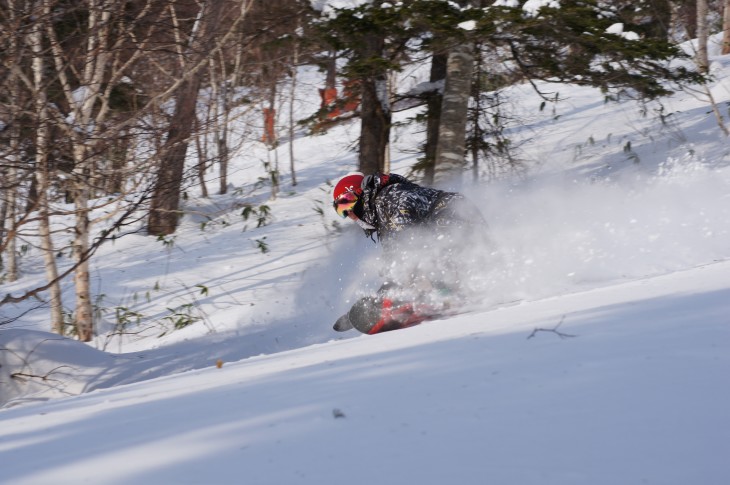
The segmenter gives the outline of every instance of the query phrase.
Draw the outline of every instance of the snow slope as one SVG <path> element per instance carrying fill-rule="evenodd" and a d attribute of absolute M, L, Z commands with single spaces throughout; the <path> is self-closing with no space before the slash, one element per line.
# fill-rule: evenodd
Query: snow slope
<path fill-rule="evenodd" d="M 730 430 L 730 355 L 727 351 L 730 340 L 730 263 L 724 262 L 666 275 L 429 323 L 403 331 L 327 343 L 250 359 L 58 400 L 2 411 L 0 432 L 1 482 L 21 484 L 61 483 L 356 483 L 641 484 L 645 483 L 722 485 L 730 480 L 727 437 Z"/>
<path fill-rule="evenodd" d="M 378 283 L 379 248 L 351 226 L 336 230 L 328 201 L 329 181 L 355 168 L 356 123 L 337 126 L 326 135 L 294 139 L 299 185 L 291 188 L 284 169 L 284 188 L 275 201 L 259 182 L 262 162 L 288 162 L 286 142 L 275 154 L 252 142 L 236 154 L 230 194 L 202 199 L 191 187 L 187 216 L 169 244 L 132 233 L 101 249 L 92 270 L 102 325 L 97 339 L 89 346 L 48 333 L 45 310 L 31 311 L 35 301 L 2 309 L 4 318 L 18 318 L 0 329 L 0 432 L 0 484 L 77 483 L 349 483 L 644 484 L 730 484 L 729 446 L 730 422 L 730 148 L 698 93 L 682 93 L 642 108 L 630 101 L 608 105 L 595 89 L 542 85 L 547 90 L 559 90 L 564 101 L 545 111 L 529 86 L 517 86 L 504 95 L 521 119 L 510 131 L 530 169 L 523 177 L 464 188 L 485 214 L 499 257 L 491 263 L 481 299 L 468 314 L 374 337 L 334 333 L 330 326 L 359 293 Z M 394 171 L 404 173 L 415 160 L 421 135 L 415 127 L 397 126 L 391 148 Z M 714 58 L 712 91 L 718 103 L 730 102 L 730 57 Z M 22 261 L 23 279 L 1 289 L 14 293 L 43 280 L 41 257 L 32 250 Z M 244 204 L 270 206 L 272 217 L 263 228 L 240 216 Z M 318 75 L 313 71 L 300 77 L 302 89 L 309 89 L 299 109 L 316 106 Z M 172 312 L 196 321 L 183 329 L 173 330 Z M 128 310 L 140 314 L 140 324 L 117 325 Z M 398 113 L 400 122 L 414 113 Z"/>

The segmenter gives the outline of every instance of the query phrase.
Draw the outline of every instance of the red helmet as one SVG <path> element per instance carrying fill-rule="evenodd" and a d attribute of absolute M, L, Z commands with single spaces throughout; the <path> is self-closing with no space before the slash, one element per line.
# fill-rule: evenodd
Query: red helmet
<path fill-rule="evenodd" d="M 364 174 L 357 172 L 351 172 L 346 175 L 337 181 L 333 190 L 333 206 L 338 215 L 344 218 L 351 214 L 362 193 L 361 185 L 364 178 Z"/>
<path fill-rule="evenodd" d="M 332 194 L 334 200 L 340 199 L 342 195 L 348 192 L 351 192 L 358 196 L 362 193 L 361 185 L 364 178 L 364 174 L 360 172 L 351 172 L 338 180 L 335 184 Z"/>

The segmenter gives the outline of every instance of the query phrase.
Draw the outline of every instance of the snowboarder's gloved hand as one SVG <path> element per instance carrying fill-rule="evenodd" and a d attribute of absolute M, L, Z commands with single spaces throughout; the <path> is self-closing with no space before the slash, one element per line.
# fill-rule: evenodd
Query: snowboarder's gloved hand
<path fill-rule="evenodd" d="M 397 288 L 398 288 L 398 286 L 395 282 L 391 281 L 385 281 L 377 291 L 376 295 L 381 295 Z"/>
<path fill-rule="evenodd" d="M 389 174 L 372 174 L 364 177 L 361 184 L 361 188 L 364 189 L 368 187 L 373 188 L 377 185 L 381 186 L 385 186 L 388 182 L 389 178 Z"/>
<path fill-rule="evenodd" d="M 369 175 L 365 176 L 361 183 L 361 188 L 364 189 L 369 185 L 371 185 L 373 181 L 374 177 L 374 175 Z"/>

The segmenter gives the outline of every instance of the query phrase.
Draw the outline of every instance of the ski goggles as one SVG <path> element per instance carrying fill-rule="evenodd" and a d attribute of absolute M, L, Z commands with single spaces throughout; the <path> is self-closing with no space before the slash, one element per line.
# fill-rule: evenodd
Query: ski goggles
<path fill-rule="evenodd" d="M 358 200 L 357 195 L 352 192 L 345 192 L 337 199 L 333 201 L 333 206 L 338 215 L 343 218 L 346 218 L 353 209 Z"/>

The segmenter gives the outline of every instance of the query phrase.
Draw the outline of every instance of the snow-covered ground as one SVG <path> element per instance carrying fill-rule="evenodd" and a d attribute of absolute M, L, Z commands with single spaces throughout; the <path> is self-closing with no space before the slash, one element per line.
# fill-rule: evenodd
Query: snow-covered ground
<path fill-rule="evenodd" d="M 285 186 L 275 201 L 257 183 L 263 161 L 275 159 L 261 147 L 247 146 L 236 157 L 231 194 L 203 199 L 190 190 L 189 211 L 171 245 L 136 233 L 103 247 L 93 263 L 94 291 L 104 324 L 91 346 L 50 334 L 44 309 L 24 314 L 36 301 L 3 310 L 3 317 L 23 316 L 0 329 L 0 465 L 0 484 L 137 483 L 263 484 L 322 483 L 668 484 L 730 484 L 730 146 L 699 93 L 680 93 L 662 101 L 665 123 L 659 122 L 659 104 L 649 104 L 643 117 L 636 103 L 607 104 L 594 89 L 542 85 L 559 92 L 565 101 L 543 112 L 528 85 L 513 88 L 507 98 L 523 119 L 511 132 L 532 170 L 524 177 L 465 188 L 486 216 L 497 252 L 481 297 L 470 313 L 376 336 L 333 333 L 331 325 L 363 288 L 376 283 L 379 248 L 350 226 L 334 231 L 328 182 L 356 167 L 357 123 L 339 125 L 325 135 L 295 139 L 299 186 L 288 186 L 288 144 L 277 151 Z M 406 174 L 422 136 L 412 127 L 398 127 L 392 147 L 394 171 Z M 717 57 L 712 92 L 722 107 L 730 100 L 730 57 Z M 42 259 L 32 251 L 23 260 L 24 279 L 1 289 L 14 294 L 42 278 Z M 265 227 L 241 216 L 242 204 L 269 205 L 273 217 Z M 129 323 L 122 336 L 109 334 L 132 310 L 140 315 L 140 325 Z M 316 107 L 316 81 L 299 108 Z M 196 322 L 174 331 L 173 313 Z"/>
<path fill-rule="evenodd" d="M 730 423 L 729 357 L 730 263 L 723 262 L 665 275 L 429 323 L 408 330 L 314 345 L 170 376 L 2 412 L 0 432 L 3 483 L 24 484 L 67 483 L 191 483 L 210 484 L 355 483 L 641 484 L 646 483 L 723 485 L 730 477 L 727 458 Z"/>

